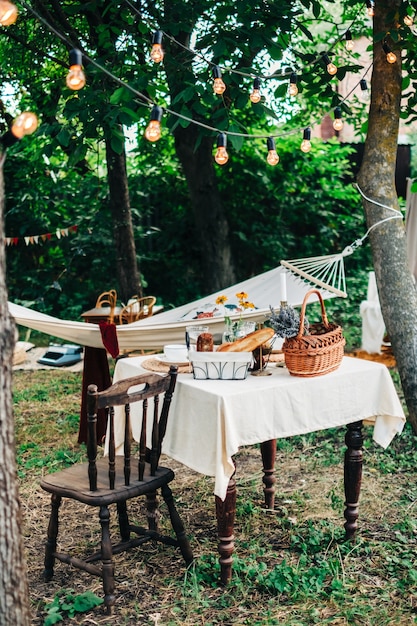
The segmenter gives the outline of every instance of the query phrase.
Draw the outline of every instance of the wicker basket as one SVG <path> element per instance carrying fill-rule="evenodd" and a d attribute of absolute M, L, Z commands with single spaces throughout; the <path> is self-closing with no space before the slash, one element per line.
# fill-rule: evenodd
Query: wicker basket
<path fill-rule="evenodd" d="M 285 339 L 282 348 L 286 365 L 291 375 L 302 377 L 312 377 L 329 373 L 337 369 L 341 363 L 344 353 L 345 340 L 343 336 L 341 326 L 328 322 L 323 300 L 320 292 L 312 288 L 305 296 L 302 304 L 300 318 L 300 326 L 297 336 Z M 322 323 L 310 324 L 308 334 L 304 334 L 305 311 L 308 299 L 314 293 L 318 296 L 321 306 Z"/>

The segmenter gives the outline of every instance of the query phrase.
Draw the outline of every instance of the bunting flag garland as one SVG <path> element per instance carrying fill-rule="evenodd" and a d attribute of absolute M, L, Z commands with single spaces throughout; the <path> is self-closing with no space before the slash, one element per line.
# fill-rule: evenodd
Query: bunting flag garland
<path fill-rule="evenodd" d="M 5 237 L 5 242 L 6 246 L 13 246 L 18 245 L 19 242 L 23 240 L 27 246 L 31 244 L 38 244 L 41 242 L 50 241 L 54 237 L 61 240 L 61 237 L 67 237 L 71 232 L 73 233 L 77 232 L 78 226 L 73 224 L 72 226 L 65 228 L 57 228 L 55 233 L 46 233 L 38 235 L 34 235 L 21 237 Z"/>

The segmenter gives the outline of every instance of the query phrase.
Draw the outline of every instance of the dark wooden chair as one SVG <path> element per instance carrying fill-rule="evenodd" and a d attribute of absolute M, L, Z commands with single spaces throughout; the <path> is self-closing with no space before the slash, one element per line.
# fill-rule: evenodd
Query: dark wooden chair
<path fill-rule="evenodd" d="M 187 565 L 192 562 L 193 556 L 182 522 L 176 509 L 169 484 L 174 478 L 174 471 L 159 465 L 162 441 L 165 433 L 170 405 L 176 382 L 177 368 L 172 366 L 168 375 L 146 374 L 120 381 L 98 393 L 97 385 L 89 385 L 87 393 L 88 428 L 88 462 L 76 464 L 59 472 L 46 476 L 41 482 L 41 487 L 52 494 L 51 503 L 51 512 L 45 548 L 45 559 L 44 580 L 49 581 L 53 576 L 56 559 L 102 578 L 105 605 L 109 614 L 115 602 L 113 555 L 138 546 L 150 540 L 157 541 L 179 548 Z M 57 551 L 58 515 L 62 498 L 69 498 L 98 509 L 101 528 L 101 546 L 96 552 L 84 558 Z M 131 463 L 131 439 L 130 404 L 142 401 L 142 422 L 137 461 Z M 97 410 L 104 407 L 108 412 L 109 455 L 97 459 L 97 445 L 96 430 Z M 127 500 L 144 495 L 146 506 L 147 528 L 132 524 L 128 518 Z M 124 406 L 125 426 L 124 456 L 115 455 L 114 428 L 115 406 Z M 161 534 L 157 527 L 158 490 L 166 503 L 175 537 Z M 109 507 L 116 504 L 120 537 L 117 543 L 113 543 L 110 533 L 110 516 Z M 146 430 L 152 425 L 150 449 L 146 445 L 147 435 Z M 59 522 L 65 529 L 65 518 Z M 154 403 L 149 403 L 148 417 L 148 400 L 152 398 Z"/>

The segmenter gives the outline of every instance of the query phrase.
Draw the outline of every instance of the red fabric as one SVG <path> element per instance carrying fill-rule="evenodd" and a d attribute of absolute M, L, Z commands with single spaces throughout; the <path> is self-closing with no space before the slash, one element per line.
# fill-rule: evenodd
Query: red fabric
<path fill-rule="evenodd" d="M 113 323 L 109 323 L 104 321 L 100 321 L 99 324 L 100 329 L 103 343 L 104 346 L 114 359 L 119 355 L 118 337 L 117 339 L 116 325 Z"/>
<path fill-rule="evenodd" d="M 81 404 L 78 443 L 87 443 L 87 406 L 86 399 L 88 386 L 91 384 L 96 384 L 100 392 L 111 385 L 111 380 L 107 353 L 105 349 L 85 347 L 84 354 L 84 360 Z M 105 435 L 107 426 L 106 409 L 99 409 L 97 417 L 97 440 L 100 442 Z"/>

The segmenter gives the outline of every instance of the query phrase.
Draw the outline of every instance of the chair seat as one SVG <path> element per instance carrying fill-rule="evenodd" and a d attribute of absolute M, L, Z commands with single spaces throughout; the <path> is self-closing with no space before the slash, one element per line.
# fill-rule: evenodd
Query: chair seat
<path fill-rule="evenodd" d="M 124 456 L 116 456 L 116 476 L 114 489 L 109 489 L 109 473 L 108 458 L 97 459 L 97 491 L 90 491 L 88 476 L 88 463 L 77 464 L 61 471 L 50 475 L 41 480 L 41 487 L 48 492 L 77 500 L 91 506 L 101 506 L 124 501 L 131 498 L 143 495 L 157 489 L 173 480 L 175 475 L 171 469 L 159 466 L 156 471 L 155 476 L 150 476 L 150 465 L 146 463 L 143 481 L 134 480 L 137 473 L 137 467 L 132 459 L 132 471 L 129 485 L 125 485 L 123 469 Z"/>

